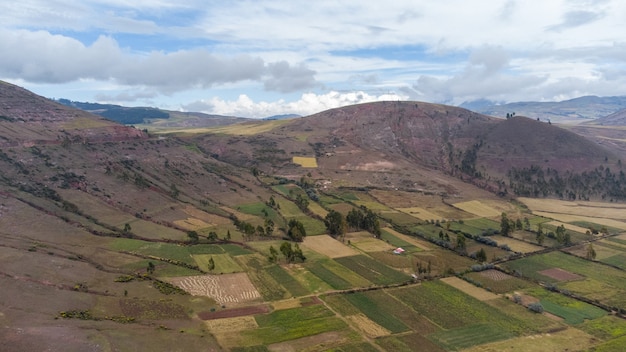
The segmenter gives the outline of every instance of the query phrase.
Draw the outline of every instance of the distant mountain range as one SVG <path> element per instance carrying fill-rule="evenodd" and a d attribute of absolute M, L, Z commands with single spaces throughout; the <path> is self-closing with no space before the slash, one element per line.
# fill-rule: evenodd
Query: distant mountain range
<path fill-rule="evenodd" d="M 558 102 L 519 102 L 500 104 L 496 102 L 485 100 L 479 100 L 461 104 L 460 107 L 491 116 L 501 117 L 505 117 L 509 114 L 514 114 L 518 116 L 526 116 L 534 119 L 538 118 L 543 121 L 562 122 L 579 122 L 582 120 L 592 120 L 608 116 L 626 108 L 626 96 L 601 97 L 595 96 L 585 96 L 577 98 Z"/>

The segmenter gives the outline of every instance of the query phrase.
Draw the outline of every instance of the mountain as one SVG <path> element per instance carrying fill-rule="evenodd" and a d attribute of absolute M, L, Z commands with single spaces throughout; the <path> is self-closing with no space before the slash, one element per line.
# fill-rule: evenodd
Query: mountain
<path fill-rule="evenodd" d="M 60 144 L 66 141 L 116 141 L 146 138 L 145 133 L 130 127 L 125 127 L 96 115 L 62 105 L 32 93 L 20 87 L 0 81 L 0 146 L 34 145 L 49 144 Z"/>
<path fill-rule="evenodd" d="M 238 117 L 207 114 L 196 112 L 188 112 L 172 111 L 149 107 L 126 107 L 118 105 L 93 103 L 72 101 L 67 99 L 57 99 L 58 103 L 93 113 L 122 124 L 140 126 L 143 128 L 157 129 L 168 128 L 186 128 L 223 126 L 246 121 L 247 119 Z"/>
<path fill-rule="evenodd" d="M 417 341 L 433 351 L 481 348 L 480 344 L 528 341 L 530 336 L 571 330 L 567 322 L 531 312 L 511 300 L 499 298 L 478 286 L 492 287 L 496 293 L 511 296 L 523 288 L 529 300 L 547 292 L 533 281 L 508 275 L 538 269 L 534 259 L 583 267 L 586 274 L 618 269 L 577 257 L 596 237 L 572 231 L 569 238 L 577 247 L 558 239 L 558 227 L 512 200 L 517 195 L 571 199 L 626 200 L 618 155 L 561 127 L 519 116 L 503 120 L 456 107 L 418 102 L 382 102 L 347 106 L 296 119 L 240 122 L 226 126 L 163 130 L 149 133 L 38 96 L 16 86 L 0 83 L 0 338 L 4 351 L 100 351 L 359 350 L 396 351 L 400 344 L 410 351 Z M 575 300 L 596 317 L 626 309 L 623 300 L 588 295 L 588 290 L 559 281 L 560 286 L 582 297 L 603 309 Z M 520 223 L 525 218 L 545 224 L 545 243 L 537 243 L 534 228 L 492 237 L 502 229 L 502 212 Z M 575 229 L 599 228 L 610 219 L 611 232 L 619 232 L 622 207 L 616 207 L 611 218 L 577 220 Z M 478 304 L 476 291 L 498 300 L 495 304 Z M 588 348 L 614 339 L 588 336 Z M 488 330 L 475 317 L 493 317 Z M 336 218 L 341 232 L 327 236 Z M 626 291 L 615 285 L 615 297 L 622 297 Z M 465 335 L 461 342 L 450 338 L 450 333 Z M 402 245 L 405 254 L 392 253 Z M 512 284 L 493 285 L 507 279 Z"/>
<path fill-rule="evenodd" d="M 526 116 L 534 119 L 538 118 L 543 121 L 551 121 L 557 123 L 577 122 L 604 117 L 620 110 L 626 108 L 626 96 L 601 97 L 595 96 L 586 96 L 558 102 L 516 102 L 504 104 L 494 104 L 488 105 L 483 101 L 478 102 L 477 104 L 465 103 L 462 106 L 472 109 L 474 111 L 492 116 L 504 117 L 513 113 L 517 115 Z"/>
<path fill-rule="evenodd" d="M 626 126 L 626 108 L 618 111 L 612 114 L 597 119 L 593 121 L 586 122 L 585 124 L 589 125 L 610 126 Z"/>

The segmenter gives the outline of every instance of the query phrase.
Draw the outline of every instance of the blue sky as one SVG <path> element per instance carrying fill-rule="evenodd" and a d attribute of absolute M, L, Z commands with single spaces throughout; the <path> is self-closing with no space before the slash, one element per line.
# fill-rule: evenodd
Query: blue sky
<path fill-rule="evenodd" d="M 488 99 L 501 102 L 562 100 L 585 95 L 613 96 L 626 94 L 626 3 L 616 0 L 485 0 L 471 2 L 458 0 L 334 1 L 244 1 L 84 0 L 79 2 L 62 0 L 21 0 L 0 2 L 0 79 L 17 84 L 47 97 L 135 106 L 155 106 L 167 109 L 252 117 L 291 113 L 306 115 L 343 105 L 380 100 L 415 100 L 456 105 L 466 101 Z"/>

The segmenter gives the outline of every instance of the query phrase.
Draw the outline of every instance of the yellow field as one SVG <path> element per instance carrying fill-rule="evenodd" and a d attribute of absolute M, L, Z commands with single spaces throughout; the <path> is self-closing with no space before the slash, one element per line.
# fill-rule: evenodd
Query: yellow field
<path fill-rule="evenodd" d="M 557 221 L 551 221 L 546 223 L 549 225 L 553 225 L 552 226 L 558 227 L 562 225 L 568 230 L 569 230 L 581 233 L 585 233 L 588 229 L 574 225 L 561 222 Z"/>
<path fill-rule="evenodd" d="M 477 346 L 469 349 L 464 350 L 464 352 L 492 352 L 509 351 L 532 352 L 557 351 L 585 351 L 596 344 L 599 341 L 594 337 L 580 330 L 571 327 L 557 332 L 525 336 L 496 342 Z"/>
<path fill-rule="evenodd" d="M 528 253 L 537 251 L 543 249 L 541 246 L 535 245 L 522 241 L 510 237 L 506 237 L 497 235 L 495 236 L 490 236 L 490 238 L 497 242 L 499 246 L 500 245 L 507 244 L 514 252 Z"/>
<path fill-rule="evenodd" d="M 391 333 L 390 331 L 371 320 L 363 314 L 359 314 L 353 315 L 346 317 L 355 328 L 371 338 L 373 338 L 390 335 Z"/>
<path fill-rule="evenodd" d="M 138 125 L 139 129 L 145 126 L 153 132 L 156 133 L 171 133 L 194 134 L 214 133 L 217 134 L 242 135 L 254 135 L 256 134 L 270 131 L 275 128 L 289 122 L 288 118 L 287 120 L 257 121 L 247 122 L 229 125 L 225 126 L 213 127 L 189 128 L 169 128 L 157 129 L 153 126 L 147 125 Z"/>
<path fill-rule="evenodd" d="M 541 212 L 574 215 L 596 218 L 601 218 L 622 220 L 626 220 L 626 204 L 607 203 L 597 202 L 569 201 L 550 199 L 519 198 L 519 200 L 525 204 L 534 212 Z"/>
<path fill-rule="evenodd" d="M 327 256 L 331 258 L 335 258 L 356 255 L 361 253 L 354 249 L 327 235 L 321 235 L 319 236 L 306 236 L 303 241 L 302 246 L 319 253 Z"/>
<path fill-rule="evenodd" d="M 421 220 L 441 220 L 442 216 L 431 212 L 425 209 L 418 207 L 411 207 L 409 208 L 397 208 L 397 210 L 405 213 L 417 218 Z"/>
<path fill-rule="evenodd" d="M 572 215 L 559 213 L 555 213 L 539 211 L 533 211 L 534 214 L 545 217 L 550 218 L 563 222 L 568 223 L 566 222 L 584 221 L 612 227 L 624 230 L 626 230 L 626 222 L 611 219 L 596 217 L 588 216 Z"/>
<path fill-rule="evenodd" d="M 481 301 L 485 301 L 498 298 L 499 296 L 484 289 L 473 285 L 457 277 L 448 277 L 440 280 L 447 284 L 467 294 Z"/>
<path fill-rule="evenodd" d="M 375 238 L 371 236 L 364 238 L 351 239 L 351 244 L 353 245 L 362 251 L 367 252 L 391 251 L 396 248 L 382 240 Z"/>
<path fill-rule="evenodd" d="M 317 168 L 318 166 L 317 161 L 315 157 L 298 157 L 294 156 L 293 159 L 293 163 L 300 165 L 301 167 L 308 168 Z"/>
<path fill-rule="evenodd" d="M 322 206 L 315 202 L 309 202 L 309 204 L 308 209 L 316 215 L 320 216 L 321 218 L 325 218 L 328 213 L 328 211 L 322 207 Z"/>
<path fill-rule="evenodd" d="M 490 206 L 485 204 L 478 200 L 471 200 L 473 201 L 462 202 L 453 204 L 453 206 L 464 211 L 477 216 L 482 217 L 486 217 L 488 218 L 500 216 L 502 212 Z"/>

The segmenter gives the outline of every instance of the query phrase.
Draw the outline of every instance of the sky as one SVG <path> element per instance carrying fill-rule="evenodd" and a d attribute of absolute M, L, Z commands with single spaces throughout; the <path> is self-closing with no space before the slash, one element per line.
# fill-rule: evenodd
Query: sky
<path fill-rule="evenodd" d="M 626 95 L 626 2 L 618 0 L 440 0 L 346 1 L 182 0 L 21 0 L 0 2 L 0 79 L 23 87 L 46 97 L 134 106 L 151 106 L 166 109 L 255 118 L 284 114 L 308 115 L 332 108 L 359 103 L 387 100 L 412 100 L 454 105 L 484 99 L 500 102 L 533 101 L 559 101 L 586 95 L 611 96 Z"/>

